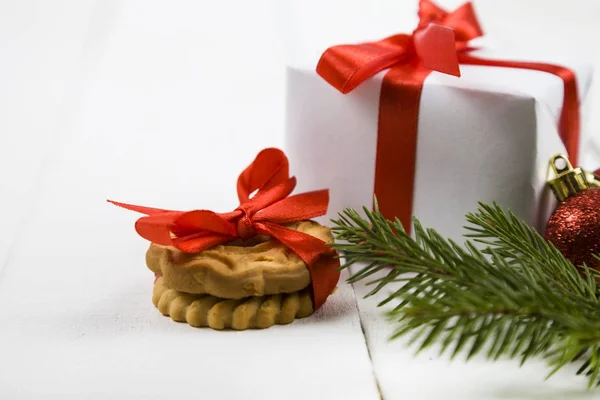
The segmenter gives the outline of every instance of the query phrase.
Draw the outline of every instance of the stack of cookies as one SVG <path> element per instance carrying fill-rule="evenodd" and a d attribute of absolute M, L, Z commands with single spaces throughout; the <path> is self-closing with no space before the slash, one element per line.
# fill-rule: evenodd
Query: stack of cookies
<path fill-rule="evenodd" d="M 183 252 L 175 248 L 151 244 L 146 256 L 146 264 L 157 276 L 153 293 L 153 302 L 162 314 L 170 316 L 174 321 L 187 322 L 190 326 L 242 330 L 252 328 L 266 328 L 276 324 L 288 324 L 299 318 L 308 317 L 313 311 L 313 302 L 311 296 L 311 279 L 308 269 L 300 257 L 277 240 L 264 236 L 256 236 L 246 241 L 240 240 L 192 254 Z M 312 221 L 303 221 L 286 226 L 330 243 L 333 239 L 329 228 Z"/>

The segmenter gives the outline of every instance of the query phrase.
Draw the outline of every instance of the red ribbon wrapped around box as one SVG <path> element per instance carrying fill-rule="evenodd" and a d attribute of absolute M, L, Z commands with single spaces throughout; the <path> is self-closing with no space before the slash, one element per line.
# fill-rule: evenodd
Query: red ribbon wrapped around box
<path fill-rule="evenodd" d="M 288 159 L 282 151 L 274 148 L 269 148 L 260 152 L 252 163 L 240 175 L 237 182 L 237 191 L 240 204 L 234 211 L 227 213 L 216 213 L 208 210 L 178 211 L 153 208 L 108 201 L 118 206 L 147 215 L 136 221 L 135 228 L 139 235 L 153 243 L 173 247 L 188 253 L 196 253 L 238 239 L 247 239 L 259 234 L 268 235 L 278 240 L 294 252 L 304 261 L 311 276 L 314 309 L 319 308 L 333 291 L 339 279 L 339 258 L 329 256 L 334 250 L 319 239 L 312 236 L 283 226 L 285 224 L 306 220 L 326 214 L 329 200 L 328 190 L 315 191 L 289 196 L 296 185 L 296 178 L 289 176 Z M 256 191 L 253 197 L 249 196 Z"/>
<path fill-rule="evenodd" d="M 350 92 L 364 81 L 379 72 L 388 69 L 383 80 L 380 96 L 374 190 L 381 211 L 388 219 L 399 218 L 408 232 L 411 225 L 420 98 L 425 79 L 433 71 L 460 77 L 460 64 L 528 69 L 546 72 L 559 76 L 564 81 L 564 98 L 559 123 L 559 132 L 573 165 L 578 163 L 579 133 L 580 129 L 578 96 L 575 75 L 571 70 L 557 65 L 543 63 L 485 59 L 473 56 L 469 41 L 483 35 L 471 3 L 466 3 L 452 12 L 448 12 L 428 0 L 419 0 L 419 24 L 412 34 L 398 34 L 376 42 L 332 46 L 324 52 L 316 68 L 318 74 L 343 94 Z"/>

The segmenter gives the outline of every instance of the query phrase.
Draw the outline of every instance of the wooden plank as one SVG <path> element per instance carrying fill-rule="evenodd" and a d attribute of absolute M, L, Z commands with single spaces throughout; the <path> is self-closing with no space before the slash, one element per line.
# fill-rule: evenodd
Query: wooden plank
<path fill-rule="evenodd" d="M 70 138 L 46 165 L 46 179 L 36 190 L 36 196 L 0 282 L 0 398 L 13 399 L 39 397 L 102 399 L 108 398 L 231 399 L 379 399 L 351 287 L 344 283 L 319 312 L 304 320 L 265 330 L 219 332 L 176 323 L 161 315 L 151 303 L 152 275 L 144 266 L 145 243 L 132 228 L 137 215 L 107 204 L 105 198 L 174 209 L 204 208 L 224 212 L 236 207 L 235 182 L 238 175 L 260 148 L 281 143 L 282 109 L 278 111 L 283 86 L 269 86 L 274 72 L 264 67 L 265 60 L 248 58 L 246 45 L 261 42 L 263 37 L 251 37 L 225 48 L 220 56 L 205 54 L 213 39 L 210 35 L 224 21 L 206 13 L 200 3 L 188 3 L 184 9 L 175 5 L 151 1 L 136 3 L 101 2 L 107 6 L 98 27 L 110 27 L 107 37 L 92 29 L 89 40 L 97 44 L 88 56 L 95 62 L 84 78 L 82 95 L 64 126 Z M 232 23 L 266 37 L 272 33 L 241 14 Z M 253 48 L 251 53 L 270 54 L 270 44 Z M 226 16 L 230 7 L 225 3 L 219 11 Z M 270 60 L 273 70 L 280 65 Z"/>
<path fill-rule="evenodd" d="M 353 285 L 357 298 L 360 315 L 379 386 L 384 399 L 454 400 L 475 399 L 479 400 L 494 399 L 588 399 L 597 398 L 598 394 L 594 391 L 586 391 L 587 381 L 580 377 L 575 376 L 576 366 L 569 366 L 558 372 L 549 380 L 544 380 L 549 371 L 544 360 L 531 360 L 519 369 L 519 362 L 504 359 L 495 362 L 487 361 L 482 354 L 466 362 L 464 356 L 459 356 L 452 362 L 447 355 L 439 357 L 439 345 L 416 355 L 416 347 L 407 345 L 410 337 L 388 341 L 395 330 L 383 313 L 391 307 L 380 308 L 376 305 L 387 297 L 387 293 L 393 292 L 400 285 L 391 285 L 383 291 L 374 296 L 365 298 L 370 289 L 363 281 Z M 379 273 L 374 278 L 380 277 L 385 274 Z M 356 272 L 357 265 L 351 269 Z"/>

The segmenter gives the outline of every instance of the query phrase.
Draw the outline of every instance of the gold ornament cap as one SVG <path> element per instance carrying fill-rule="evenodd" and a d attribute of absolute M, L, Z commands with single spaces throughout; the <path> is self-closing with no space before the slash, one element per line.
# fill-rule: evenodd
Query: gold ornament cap
<path fill-rule="evenodd" d="M 586 174 L 586 179 L 590 188 L 595 188 L 600 187 L 600 176 L 592 172 L 591 172 L 584 170 L 582 171 Z"/>
<path fill-rule="evenodd" d="M 594 174 L 584 171 L 580 168 L 573 168 L 566 155 L 562 154 L 557 154 L 551 158 L 549 166 L 554 172 L 555 177 L 547 182 L 558 200 L 562 201 L 571 196 L 588 189 L 592 186 L 596 186 L 594 180 Z"/>

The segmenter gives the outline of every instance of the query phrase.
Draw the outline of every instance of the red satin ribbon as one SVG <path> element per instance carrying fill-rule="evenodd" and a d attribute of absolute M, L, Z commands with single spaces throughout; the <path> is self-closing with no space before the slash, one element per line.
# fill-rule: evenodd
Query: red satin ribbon
<path fill-rule="evenodd" d="M 326 214 L 329 199 L 327 189 L 290 196 L 296 184 L 296 177 L 289 177 L 289 169 L 287 157 L 281 150 L 271 148 L 260 151 L 253 163 L 242 172 L 237 181 L 237 189 L 240 205 L 231 213 L 217 213 L 207 210 L 175 211 L 139 206 L 109 201 L 118 206 L 148 215 L 137 220 L 135 226 L 136 230 L 140 236 L 156 244 L 173 247 L 188 253 L 195 253 L 238 239 L 248 239 L 258 234 L 270 236 L 278 240 L 298 255 L 306 264 L 311 276 L 313 300 L 315 309 L 319 308 L 333 291 L 339 279 L 339 259 L 332 257 L 333 250 L 321 240 L 310 235 L 282 226 L 289 223 L 306 220 Z M 250 197 L 255 190 L 255 195 Z"/>
<path fill-rule="evenodd" d="M 552 64 L 483 59 L 469 55 L 468 41 L 483 35 L 471 3 L 465 3 L 453 12 L 448 12 L 428 0 L 419 0 L 419 25 L 412 35 L 398 34 L 376 42 L 332 46 L 324 52 L 317 66 L 317 73 L 333 86 L 344 94 L 350 92 L 365 80 L 381 71 L 389 69 L 383 79 L 380 97 L 374 191 L 381 211 L 388 219 L 399 218 L 408 232 L 411 223 L 420 99 L 424 81 L 432 70 L 460 77 L 459 63 L 464 64 L 530 69 L 551 73 L 561 77 L 564 83 L 564 98 L 559 125 L 559 132 L 572 162 L 577 165 L 579 138 L 579 108 L 577 90 L 574 73 L 566 68 Z"/>

